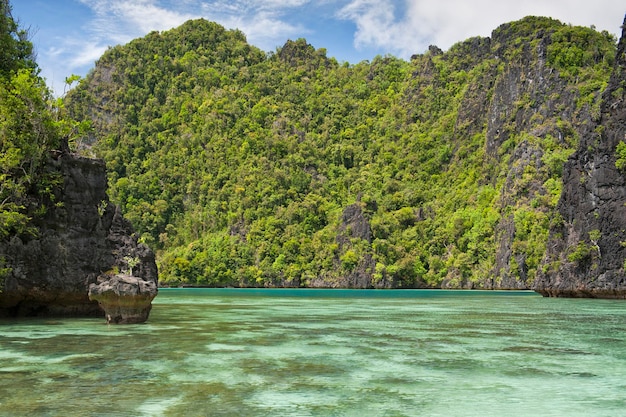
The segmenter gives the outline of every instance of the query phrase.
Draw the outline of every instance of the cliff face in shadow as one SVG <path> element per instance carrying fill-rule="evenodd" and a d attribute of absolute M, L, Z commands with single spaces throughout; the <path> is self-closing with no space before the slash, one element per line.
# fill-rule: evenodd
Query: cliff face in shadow
<path fill-rule="evenodd" d="M 626 21 L 625 17 L 622 36 L 619 42 L 613 74 L 603 96 L 600 121 L 591 127 L 582 138 L 576 152 L 564 166 L 564 189 L 558 206 L 559 220 L 551 230 L 542 272 L 535 283 L 534 289 L 546 296 L 626 298 L 626 276 L 624 271 L 626 256 L 626 173 L 616 167 L 617 154 L 616 149 L 620 142 L 626 142 Z"/>
<path fill-rule="evenodd" d="M 55 192 L 55 204 L 47 204 L 48 208 L 44 216 L 34 220 L 37 231 L 35 235 L 12 236 L 8 240 L 0 242 L 0 254 L 4 260 L 4 278 L 0 293 L 0 316 L 44 316 L 49 315 L 98 316 L 103 314 L 97 303 L 88 299 L 88 287 L 100 277 L 132 269 L 134 275 L 148 281 L 157 282 L 157 270 L 153 253 L 147 246 L 138 243 L 131 226 L 123 217 L 119 209 L 108 201 L 105 162 L 72 155 L 68 152 L 62 152 L 54 158 L 50 158 L 47 169 L 62 176 L 62 185 Z"/>

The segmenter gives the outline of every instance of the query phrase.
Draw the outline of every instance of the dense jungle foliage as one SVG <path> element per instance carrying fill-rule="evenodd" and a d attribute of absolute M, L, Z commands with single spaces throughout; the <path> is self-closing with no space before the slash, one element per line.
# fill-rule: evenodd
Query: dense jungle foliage
<path fill-rule="evenodd" d="M 32 221 L 45 213 L 47 204 L 53 203 L 53 188 L 62 180 L 46 171 L 45 164 L 50 151 L 58 148 L 62 136 L 73 125 L 61 117 L 61 102 L 54 100 L 39 72 L 33 53 L 33 46 L 28 37 L 28 31 L 22 28 L 12 15 L 12 9 L 8 0 L 0 0 L 0 239 L 7 239 L 13 236 L 32 236 L 37 234 L 37 227 Z M 5 257 L 0 253 L 0 279 L 8 272 Z M 0 292 L 2 289 L 2 280 L 0 280 Z"/>
<path fill-rule="evenodd" d="M 109 48 L 92 71 L 68 96 L 66 105 L 75 119 L 93 121 L 93 131 L 74 145 L 83 152 L 104 158 L 109 169 L 110 193 L 148 245 L 157 251 L 162 283 L 167 285 L 254 286 L 346 286 L 345 276 L 359 277 L 352 285 L 370 287 L 522 287 L 531 284 L 545 249 L 550 222 L 559 221 L 555 209 L 560 194 L 562 166 L 575 148 L 584 125 L 598 116 L 599 102 L 613 64 L 616 41 L 609 33 L 567 25 L 551 19 L 531 17 L 496 28 L 491 38 L 474 38 L 457 44 L 444 52 L 433 46 L 408 62 L 388 55 L 356 64 L 341 63 L 299 38 L 268 54 L 248 44 L 243 34 L 204 20 L 189 21 L 175 30 L 151 33 L 126 45 Z"/>

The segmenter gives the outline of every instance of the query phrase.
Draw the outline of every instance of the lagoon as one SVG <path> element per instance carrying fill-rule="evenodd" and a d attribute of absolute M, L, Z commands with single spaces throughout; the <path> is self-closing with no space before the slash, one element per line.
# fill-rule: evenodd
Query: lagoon
<path fill-rule="evenodd" d="M 0 320 L 0 416 L 360 416 L 618 416 L 626 410 L 626 302 L 617 300 L 550 299 L 528 292 L 408 290 L 223 289 L 161 289 L 147 324 L 118 326 L 104 324 L 104 319 L 40 319 Z"/>

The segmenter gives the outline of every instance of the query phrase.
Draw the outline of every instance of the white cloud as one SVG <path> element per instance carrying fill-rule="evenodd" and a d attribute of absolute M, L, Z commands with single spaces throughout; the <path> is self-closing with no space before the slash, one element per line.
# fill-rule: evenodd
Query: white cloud
<path fill-rule="evenodd" d="M 181 24 L 187 20 L 198 17 L 198 14 L 188 13 L 177 11 L 163 7 L 155 0 L 79 0 L 91 9 L 96 17 L 82 28 L 89 33 L 99 42 L 112 44 L 123 43 L 154 30 L 164 30 L 172 28 Z"/>
<path fill-rule="evenodd" d="M 215 21 L 230 29 L 240 29 L 246 34 L 250 42 L 264 49 L 272 49 L 278 44 L 282 44 L 290 35 L 308 33 L 303 25 L 290 23 L 283 17 L 291 11 L 307 4 L 312 0 L 215 0 L 211 1 L 187 0 L 79 0 L 93 11 L 95 17 L 82 28 L 92 36 L 92 42 L 101 45 L 113 45 L 127 42 L 155 30 L 166 30 L 180 25 L 190 19 L 203 17 L 209 20 Z"/>
<path fill-rule="evenodd" d="M 146 33 L 153 30 L 158 30 L 167 29 L 178 26 L 188 20 L 198 16 L 196 15 L 177 12 L 161 8 L 155 5 L 150 1 L 145 0 L 136 2 L 122 1 L 117 1 L 115 13 L 118 18 L 125 20 L 127 24 L 137 28 L 139 32 Z"/>
<path fill-rule="evenodd" d="M 62 47 L 55 46 L 50 48 L 45 52 L 48 57 L 60 60 L 64 60 L 70 68 L 77 68 L 82 66 L 91 64 L 101 56 L 107 48 L 89 40 L 85 40 L 67 39 Z"/>
<path fill-rule="evenodd" d="M 367 46 L 373 44 L 388 45 L 393 44 L 398 36 L 398 25 L 394 16 L 394 4 L 387 2 L 381 2 L 374 0 L 356 0 L 351 3 L 339 11 L 338 17 L 353 20 L 357 26 L 357 31 L 355 35 L 355 46 L 360 47 Z"/>
<path fill-rule="evenodd" d="M 475 0 L 470 2 L 466 0 L 400 0 L 351 0 L 349 4 L 343 7 L 337 14 L 338 18 L 353 21 L 357 27 L 354 42 L 356 48 L 374 48 L 383 49 L 405 58 L 414 53 L 422 53 L 431 43 L 445 49 L 455 43 L 473 36 L 489 36 L 491 31 L 503 23 L 520 19 L 528 15 L 549 16 L 567 23 L 586 26 L 595 25 L 598 30 L 606 30 L 617 35 L 625 7 L 614 0 L 596 0 L 592 2 L 585 0 L 524 0 Z M 404 13 L 397 13 L 400 8 Z"/>
<path fill-rule="evenodd" d="M 278 18 L 270 13 L 260 13 L 252 19 L 240 20 L 227 25 L 232 28 L 238 28 L 247 34 L 248 41 L 264 50 L 273 50 L 279 44 L 283 44 L 287 39 L 295 34 L 306 34 L 308 31 L 304 26 L 291 24 Z"/>
<path fill-rule="evenodd" d="M 308 4 L 310 0 L 219 0 L 210 2 L 204 2 L 202 8 L 204 17 L 217 22 L 230 29 L 238 29 L 245 33 L 249 42 L 265 50 L 272 50 L 276 46 L 285 42 L 290 36 L 306 34 L 309 30 L 304 25 L 290 23 L 285 17 L 294 10 Z"/>

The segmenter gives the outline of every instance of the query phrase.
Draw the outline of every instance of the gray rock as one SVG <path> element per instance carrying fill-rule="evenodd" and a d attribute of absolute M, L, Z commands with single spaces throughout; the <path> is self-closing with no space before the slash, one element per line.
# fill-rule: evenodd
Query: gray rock
<path fill-rule="evenodd" d="M 118 274 L 110 277 L 104 276 L 99 277 L 97 284 L 91 284 L 89 288 L 89 299 L 97 301 L 102 309 L 104 310 L 107 323 L 122 324 L 142 323 L 147 320 L 152 306 L 151 303 L 158 291 L 156 283 L 151 281 L 146 281 L 141 278 L 122 274 Z"/>

